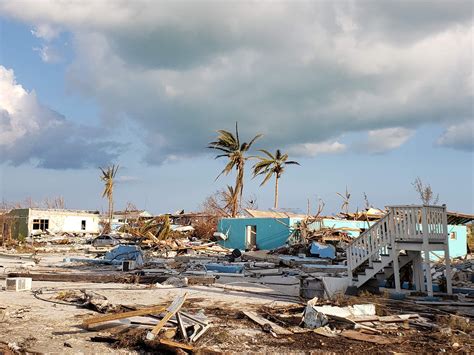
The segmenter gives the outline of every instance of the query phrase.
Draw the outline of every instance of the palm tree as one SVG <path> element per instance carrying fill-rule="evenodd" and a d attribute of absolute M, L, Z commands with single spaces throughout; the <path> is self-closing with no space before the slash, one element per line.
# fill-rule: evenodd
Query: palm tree
<path fill-rule="evenodd" d="M 341 211 L 344 212 L 346 213 L 344 214 L 348 214 L 349 206 L 349 202 L 351 195 L 348 191 L 348 189 L 346 185 L 345 195 L 344 195 L 340 193 L 336 192 L 343 200 L 343 202 L 341 206 Z"/>
<path fill-rule="evenodd" d="M 233 218 L 237 215 L 239 203 L 241 201 L 243 189 L 244 169 L 245 161 L 248 159 L 245 154 L 256 140 L 262 136 L 261 134 L 256 135 L 249 143 L 245 142 L 241 143 L 239 137 L 238 128 L 238 124 L 236 121 L 235 134 L 225 130 L 218 130 L 218 136 L 215 142 L 210 142 L 208 148 L 221 151 L 222 153 L 216 156 L 216 159 L 222 157 L 228 158 L 228 163 L 217 177 L 216 180 L 223 174 L 228 175 L 234 168 L 237 172 L 234 190 L 230 193 L 234 196 L 232 199 L 232 205 L 231 214 Z"/>
<path fill-rule="evenodd" d="M 102 181 L 104 181 L 105 186 L 103 192 L 102 197 L 108 197 L 108 218 L 109 216 L 108 229 L 106 230 L 111 231 L 111 224 L 113 216 L 113 197 L 114 179 L 120 166 L 112 165 L 105 168 L 100 167 L 102 174 L 100 177 Z"/>
<path fill-rule="evenodd" d="M 288 161 L 288 154 L 283 154 L 278 148 L 274 156 L 266 150 L 262 150 L 259 151 L 263 153 L 267 156 L 259 156 L 255 157 L 260 160 L 253 167 L 254 177 L 258 175 L 266 175 L 260 186 L 264 185 L 274 174 L 275 176 L 275 185 L 274 208 L 278 208 L 278 185 L 279 179 L 283 173 L 286 165 L 301 165 L 296 161 Z"/>

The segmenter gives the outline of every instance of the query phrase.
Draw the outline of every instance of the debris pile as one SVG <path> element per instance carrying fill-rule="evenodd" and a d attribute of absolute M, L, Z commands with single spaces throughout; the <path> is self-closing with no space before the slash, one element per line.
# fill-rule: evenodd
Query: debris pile
<path fill-rule="evenodd" d="M 146 345 L 148 349 L 171 348 L 177 348 L 190 351 L 193 350 L 193 343 L 197 342 L 209 329 L 212 325 L 203 312 L 192 314 L 181 309 L 186 300 L 187 292 L 182 295 L 175 298 L 172 303 L 166 307 L 158 306 L 143 308 L 117 313 L 111 313 L 101 316 L 97 316 L 88 318 L 83 321 L 82 327 L 89 330 L 99 324 L 108 323 L 126 320 L 129 325 L 133 326 L 133 332 L 140 341 Z M 122 339 L 130 334 L 132 328 L 121 330 L 121 334 Z M 106 340 L 110 342 L 120 342 L 121 340 L 111 335 Z M 140 329 L 137 333 L 136 328 Z"/>

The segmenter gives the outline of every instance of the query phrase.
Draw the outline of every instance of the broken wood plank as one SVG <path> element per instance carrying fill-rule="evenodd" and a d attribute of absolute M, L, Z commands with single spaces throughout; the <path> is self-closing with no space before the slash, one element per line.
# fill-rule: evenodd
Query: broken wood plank
<path fill-rule="evenodd" d="M 243 311 L 244 316 L 245 315 L 253 321 L 262 326 L 262 327 L 266 327 L 270 326 L 273 332 L 278 335 L 289 335 L 293 334 L 292 332 L 268 320 L 260 316 L 256 313 L 251 311 Z"/>
<path fill-rule="evenodd" d="M 359 316 L 357 317 L 351 318 L 351 320 L 358 323 L 361 322 L 368 322 L 377 321 L 379 320 L 379 316 Z"/>
<path fill-rule="evenodd" d="M 186 330 L 182 319 L 181 316 L 180 312 L 177 312 L 176 314 L 176 318 L 178 323 L 178 327 L 182 336 L 185 341 L 188 341 L 188 338 Z"/>
<path fill-rule="evenodd" d="M 403 322 L 409 319 L 414 318 L 419 318 L 419 315 L 417 314 L 403 314 L 401 315 L 395 315 L 379 317 L 379 321 L 384 322 L 390 323 L 395 322 Z"/>
<path fill-rule="evenodd" d="M 86 319 L 83 321 L 82 325 L 86 327 L 90 326 L 90 325 L 109 321 L 116 320 L 138 316 L 160 313 L 164 311 L 166 307 L 160 306 L 154 306 L 156 307 L 151 307 L 138 310 L 125 312 L 121 313 L 109 314 L 103 316 L 99 316 Z"/>
<path fill-rule="evenodd" d="M 345 330 L 341 332 L 341 335 L 345 337 L 350 339 L 362 341 L 379 344 L 381 345 L 390 344 L 393 342 L 391 339 L 378 335 L 374 335 L 362 333 L 359 332 L 354 330 Z"/>
<path fill-rule="evenodd" d="M 151 331 L 152 332 L 148 332 L 147 337 L 148 340 L 153 340 L 166 323 L 178 312 L 184 303 L 186 299 L 188 293 L 184 293 L 184 295 L 178 297 L 172 302 L 170 306 L 166 308 L 167 312 L 163 318 L 160 321 Z"/>
<path fill-rule="evenodd" d="M 170 340 L 171 339 L 161 339 L 159 340 L 160 344 L 161 344 L 175 348 L 179 348 L 191 351 L 193 350 L 193 346 L 191 345 L 178 342 Z"/>
<path fill-rule="evenodd" d="M 194 342 L 198 340 L 210 327 L 210 325 L 205 325 L 207 326 L 201 327 L 201 328 L 197 333 L 192 335 L 190 339 L 191 342 Z"/>
<path fill-rule="evenodd" d="M 313 330 L 314 333 L 330 338 L 334 338 L 338 337 L 338 335 L 330 332 L 325 329 L 322 326 L 321 328 L 317 328 Z"/>
<path fill-rule="evenodd" d="M 378 334 L 382 333 L 381 331 L 372 327 L 367 326 L 362 324 L 355 324 L 354 329 L 359 329 L 367 331 Z"/>

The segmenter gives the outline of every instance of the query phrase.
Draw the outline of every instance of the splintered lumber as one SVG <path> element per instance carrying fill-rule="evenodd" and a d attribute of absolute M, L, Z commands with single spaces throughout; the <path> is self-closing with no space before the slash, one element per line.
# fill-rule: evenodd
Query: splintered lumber
<path fill-rule="evenodd" d="M 379 330 L 362 324 L 355 324 L 354 329 L 359 329 L 363 331 L 368 331 L 372 333 L 382 334 L 380 333 L 383 333 Z"/>
<path fill-rule="evenodd" d="M 153 340 L 163 327 L 180 309 L 186 300 L 187 294 L 186 292 L 183 296 L 180 296 L 176 298 L 175 299 L 171 304 L 171 305 L 166 308 L 167 313 L 165 315 L 155 327 L 149 332 L 148 331 L 147 338 L 149 340 Z"/>
<path fill-rule="evenodd" d="M 186 344 L 174 341 L 167 339 L 160 339 L 159 342 L 164 345 L 176 348 L 179 348 L 191 351 L 193 350 L 193 346 L 191 345 Z"/>
<path fill-rule="evenodd" d="M 401 315 L 393 315 L 389 316 L 379 317 L 379 321 L 388 323 L 397 322 L 403 322 L 409 319 L 414 318 L 419 318 L 419 315 L 417 314 L 403 314 Z"/>
<path fill-rule="evenodd" d="M 94 317 L 86 319 L 83 321 L 82 325 L 86 327 L 91 326 L 89 325 L 100 323 L 114 320 L 118 320 L 132 317 L 152 314 L 156 314 L 164 311 L 166 307 L 160 306 L 152 307 L 131 311 L 121 313 L 109 314 L 101 316 Z"/>
<path fill-rule="evenodd" d="M 399 314 L 401 315 L 381 316 L 360 316 L 352 318 L 350 320 L 357 323 L 370 322 L 372 322 L 377 321 L 386 323 L 403 322 L 409 319 L 418 318 L 419 318 L 419 314 Z"/>
<path fill-rule="evenodd" d="M 328 331 L 328 330 L 322 327 L 321 327 L 313 330 L 314 333 L 330 338 L 334 338 L 338 337 L 338 335 Z"/>
<path fill-rule="evenodd" d="M 177 312 L 176 315 L 176 319 L 178 323 L 178 327 L 180 331 L 181 335 L 185 341 L 188 341 L 188 338 L 186 330 L 182 319 L 181 316 L 180 312 Z"/>
<path fill-rule="evenodd" d="M 341 335 L 345 337 L 350 339 L 380 344 L 380 345 L 391 344 L 392 342 L 391 340 L 385 337 L 378 335 L 367 334 L 352 330 L 345 330 L 341 332 Z"/>
<path fill-rule="evenodd" d="M 280 335 L 289 335 L 293 334 L 292 332 L 266 319 L 260 316 L 256 313 L 251 311 L 243 311 L 244 316 L 245 315 L 253 321 L 263 327 L 270 327 L 275 334 Z"/>

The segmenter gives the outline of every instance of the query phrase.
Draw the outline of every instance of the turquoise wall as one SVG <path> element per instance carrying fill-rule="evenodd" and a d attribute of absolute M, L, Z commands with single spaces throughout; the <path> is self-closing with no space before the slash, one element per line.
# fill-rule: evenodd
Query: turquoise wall
<path fill-rule="evenodd" d="M 221 241 L 220 244 L 227 248 L 245 250 L 245 237 L 246 227 L 250 225 L 255 225 L 257 229 L 256 242 L 259 249 L 269 250 L 284 245 L 291 233 L 291 228 L 289 228 L 295 221 L 294 219 L 286 218 L 222 218 L 218 224 L 218 231 L 229 236 L 226 241 Z"/>
<path fill-rule="evenodd" d="M 449 253 L 451 258 L 460 257 L 467 255 L 467 226 L 463 225 L 448 225 L 449 243 Z M 442 258 L 444 257 L 444 252 L 436 252 L 432 252 L 432 253 Z M 452 238 L 453 231 L 455 234 L 455 239 Z M 439 259 L 434 256 L 433 260 Z"/>

